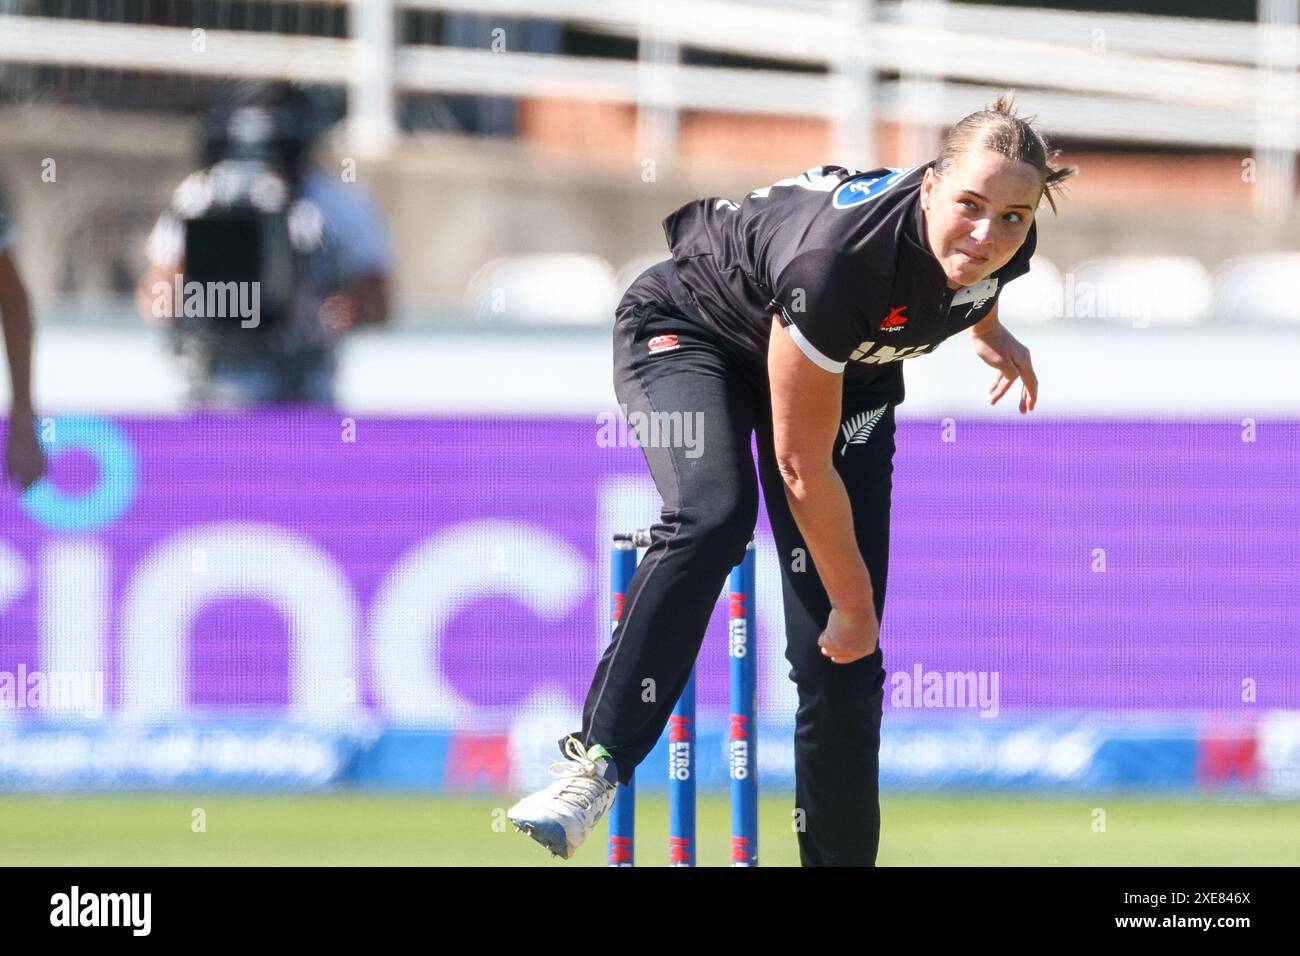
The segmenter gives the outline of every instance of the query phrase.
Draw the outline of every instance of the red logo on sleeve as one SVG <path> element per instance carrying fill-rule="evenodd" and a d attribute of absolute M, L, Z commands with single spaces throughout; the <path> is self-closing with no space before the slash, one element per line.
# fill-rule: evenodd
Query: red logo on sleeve
<path fill-rule="evenodd" d="M 678 348 L 679 344 L 678 337 L 675 333 L 655 336 L 649 339 L 648 344 L 649 351 L 653 353 L 672 350 Z"/>
<path fill-rule="evenodd" d="M 907 306 L 892 308 L 890 312 L 882 321 L 880 327 L 881 330 L 901 328 L 907 321 L 908 317 L 903 314 L 906 310 Z"/>

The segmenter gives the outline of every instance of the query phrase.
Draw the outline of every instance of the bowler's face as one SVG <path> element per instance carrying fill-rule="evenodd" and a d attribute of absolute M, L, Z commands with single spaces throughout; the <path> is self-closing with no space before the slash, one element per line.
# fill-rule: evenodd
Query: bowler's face
<path fill-rule="evenodd" d="M 922 201 L 928 208 L 925 214 L 927 241 L 948 279 L 948 287 L 954 289 L 974 284 L 1001 268 L 1014 256 L 1026 238 L 1042 191 L 1037 171 L 1027 163 L 1010 160 L 990 150 L 978 150 L 960 156 L 953 168 L 941 179 L 927 168 L 921 188 Z"/>

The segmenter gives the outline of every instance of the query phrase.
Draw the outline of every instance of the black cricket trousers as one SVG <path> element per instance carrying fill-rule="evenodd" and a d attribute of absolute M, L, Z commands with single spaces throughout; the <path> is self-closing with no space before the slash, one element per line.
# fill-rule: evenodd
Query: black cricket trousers
<path fill-rule="evenodd" d="M 664 504 L 649 546 L 629 586 L 621 621 L 599 663 L 584 705 L 581 741 L 588 747 L 600 743 L 610 752 L 620 779 L 626 780 L 658 741 L 697 657 L 712 612 L 731 568 L 741 560 L 756 523 L 759 499 L 750 434 L 757 433 L 759 473 L 782 573 L 786 655 L 799 696 L 794 735 L 796 798 L 792 819 L 803 865 L 874 866 L 879 840 L 878 755 L 885 675 L 881 652 L 843 666 L 822 655 L 817 642 L 832 608 L 789 507 L 773 449 L 770 397 L 766 380 L 755 382 L 702 322 L 670 259 L 651 267 L 634 282 L 617 307 L 614 334 L 614 383 L 617 397 L 635 427 L 638 412 L 670 424 L 675 412 L 701 426 L 696 433 L 669 427 L 636 431 Z M 842 415 L 851 435 L 842 430 L 832 454 L 851 501 L 857 542 L 871 578 L 878 618 L 885 606 L 895 409 L 877 400 L 872 408 L 846 394 Z"/>

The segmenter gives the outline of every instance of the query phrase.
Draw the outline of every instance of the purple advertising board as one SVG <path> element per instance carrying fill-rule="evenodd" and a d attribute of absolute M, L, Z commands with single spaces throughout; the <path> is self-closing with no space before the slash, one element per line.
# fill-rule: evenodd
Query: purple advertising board
<path fill-rule="evenodd" d="M 320 728 L 378 728 L 507 734 L 531 723 L 573 731 L 596 658 L 608 636 L 608 535 L 652 523 L 659 503 L 638 448 L 600 441 L 601 423 L 575 418 L 351 418 L 322 409 L 163 418 L 62 417 L 42 422 L 51 477 L 25 496 L 0 496 L 0 675 L 1 721 L 25 719 L 20 673 L 64 674 L 86 685 L 28 708 L 45 716 L 100 717 L 155 724 L 207 718 L 283 720 Z M 1244 707 L 1300 711 L 1300 496 L 1296 492 L 1300 423 L 1055 421 L 1027 419 L 899 423 L 894 479 L 890 574 L 882 637 L 891 709 L 923 711 L 932 705 L 920 690 L 930 674 L 973 673 L 986 682 L 967 707 L 988 717 L 1133 712 L 1240 713 Z M 788 727 L 797 701 L 782 657 L 779 571 L 765 515 L 758 531 L 759 719 Z M 701 655 L 696 682 L 701 717 L 726 713 L 726 609 L 720 604 Z M 88 688 L 103 683 L 97 715 Z"/>

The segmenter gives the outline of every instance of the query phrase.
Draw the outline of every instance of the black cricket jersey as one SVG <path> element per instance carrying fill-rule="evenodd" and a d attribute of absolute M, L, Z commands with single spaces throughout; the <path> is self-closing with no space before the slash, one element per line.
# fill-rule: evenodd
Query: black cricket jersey
<path fill-rule="evenodd" d="M 925 241 L 919 186 L 930 164 L 904 169 L 880 168 L 865 172 L 827 164 L 751 192 L 740 204 L 716 196 L 690 202 L 663 220 L 663 226 L 676 272 L 694 300 L 695 311 L 758 382 L 766 383 L 767 348 L 774 312 L 804 353 L 821 368 L 844 374 L 846 391 L 897 404 L 904 399 L 901 361 L 931 352 L 945 339 L 973 325 L 990 312 L 1003 284 L 1027 272 L 1036 244 L 1036 222 L 1013 259 L 978 284 L 949 291 L 946 275 Z"/>

